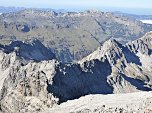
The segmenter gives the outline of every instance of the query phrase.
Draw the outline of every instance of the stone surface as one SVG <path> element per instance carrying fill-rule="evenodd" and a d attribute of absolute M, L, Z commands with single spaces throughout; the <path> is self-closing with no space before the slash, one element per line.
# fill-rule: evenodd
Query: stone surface
<path fill-rule="evenodd" d="M 36 59 L 30 60 L 20 55 L 16 51 L 12 51 L 8 52 L 6 47 L 1 46 L 0 55 L 0 68 L 1 76 L 0 89 L 1 87 L 0 99 L 1 109 L 3 113 L 14 113 L 21 112 L 19 113 L 32 112 L 43 112 L 48 110 L 55 109 L 58 104 L 90 94 L 104 94 L 125 93 L 145 91 L 152 91 L 152 79 L 151 75 L 152 71 L 152 57 L 151 53 L 152 49 L 152 35 L 150 31 L 143 37 L 132 42 L 130 42 L 125 45 L 121 44 L 115 40 L 109 40 L 94 52 L 80 61 L 76 63 L 62 63 L 55 59 L 35 61 Z M 77 112 L 92 112 L 89 110 L 83 109 Z M 32 52 L 35 53 L 37 50 L 37 48 L 33 48 Z M 127 110 L 126 108 L 117 106 L 120 109 Z M 110 107 L 111 112 L 117 109 L 112 107 L 112 111 Z M 20 47 L 21 47 L 26 43 L 21 43 Z M 43 54 L 46 58 L 48 54 Z M 33 47 L 38 46 L 34 45 Z"/>
<path fill-rule="evenodd" d="M 90 95 L 79 98 L 80 99 L 71 100 L 60 105 L 48 111 L 42 112 L 45 113 L 151 113 L 152 111 L 152 92 L 137 92 L 135 93 L 119 94 L 99 95 Z"/>

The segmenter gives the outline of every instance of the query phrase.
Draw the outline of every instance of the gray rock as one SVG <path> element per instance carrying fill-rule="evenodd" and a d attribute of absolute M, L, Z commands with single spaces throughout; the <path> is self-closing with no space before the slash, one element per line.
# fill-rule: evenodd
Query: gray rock
<path fill-rule="evenodd" d="M 42 111 L 52 109 L 59 104 L 68 100 L 75 99 L 85 95 L 92 94 L 102 94 L 125 93 L 143 91 L 152 91 L 152 79 L 151 75 L 152 71 L 152 58 L 151 54 L 152 46 L 152 36 L 150 32 L 140 39 L 134 41 L 125 45 L 124 46 L 115 40 L 110 40 L 106 42 L 99 48 L 94 52 L 88 56 L 77 63 L 61 63 L 55 59 L 47 60 L 33 61 L 36 59 L 31 60 L 27 59 L 20 55 L 18 55 L 18 52 L 12 51 L 5 53 L 6 48 L 2 47 L 0 53 L 0 58 L 1 86 L 0 100 L 1 105 L 1 109 L 3 113 L 14 113 L 19 112 L 23 113 L 28 112 L 44 112 Z M 88 110 L 84 110 L 81 112 L 91 112 Z M 25 44 L 21 43 L 20 48 Z M 111 112 L 116 109 L 112 108 Z M 122 108 L 123 112 L 126 110 Z M 16 47 L 15 45 L 11 47 Z M 34 47 L 33 51 L 36 49 Z M 26 51 L 27 53 L 26 49 L 22 49 Z"/>

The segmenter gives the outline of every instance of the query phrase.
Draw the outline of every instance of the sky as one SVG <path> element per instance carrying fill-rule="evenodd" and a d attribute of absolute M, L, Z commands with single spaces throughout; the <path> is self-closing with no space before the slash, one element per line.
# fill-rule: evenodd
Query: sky
<path fill-rule="evenodd" d="M 128 9 L 145 9 L 152 9 L 152 0 L 0 0 L 0 6 L 11 6 L 22 7 L 39 8 L 45 8 L 60 9 L 64 9 L 68 10 L 73 9 L 79 10 L 80 9 L 99 9 L 110 8 L 114 10 L 115 7 L 117 11 L 119 8 L 120 10 L 123 9 L 125 10 L 125 8 Z M 150 10 L 149 12 L 151 12 Z"/>

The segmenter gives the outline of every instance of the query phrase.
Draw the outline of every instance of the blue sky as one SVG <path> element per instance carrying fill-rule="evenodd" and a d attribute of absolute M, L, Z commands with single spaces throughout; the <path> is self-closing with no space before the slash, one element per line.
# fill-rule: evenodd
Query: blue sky
<path fill-rule="evenodd" d="M 64 8 L 68 8 L 68 7 L 70 8 L 75 7 L 73 8 L 82 7 L 91 8 L 108 7 L 119 7 L 136 8 L 152 8 L 152 0 L 0 0 L 0 5 L 3 6 L 12 6 L 29 7 L 41 7 L 52 8 L 50 7 L 56 8 L 60 8 L 60 9 Z"/>
<path fill-rule="evenodd" d="M 112 8 L 114 10 L 115 7 L 116 9 L 117 10 L 123 8 L 125 11 L 125 8 L 132 9 L 152 9 L 152 0 L 0 0 L 0 6 L 9 6 L 26 7 L 43 8 L 61 9 L 79 9 L 98 9 L 107 8 Z M 149 12 L 151 12 L 150 10 Z M 144 14 L 144 11 L 143 12 Z"/>

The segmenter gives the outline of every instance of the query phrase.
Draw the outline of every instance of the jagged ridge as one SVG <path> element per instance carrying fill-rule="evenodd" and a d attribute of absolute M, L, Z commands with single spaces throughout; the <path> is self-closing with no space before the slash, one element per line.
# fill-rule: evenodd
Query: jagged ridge
<path fill-rule="evenodd" d="M 58 103 L 61 103 L 70 99 L 78 98 L 84 95 L 91 94 L 101 94 L 124 93 L 142 91 L 152 91 L 152 79 L 151 75 L 152 69 L 152 56 L 150 51 L 152 50 L 152 43 L 151 41 L 152 35 L 149 33 L 142 38 L 134 41 L 130 44 L 129 43 L 124 46 L 119 43 L 115 40 L 110 40 L 104 43 L 103 46 L 81 61 L 77 63 L 72 64 L 68 64 L 62 63 L 54 59 L 53 60 L 37 62 L 31 62 L 23 63 L 23 60 L 17 58 L 17 52 L 12 52 L 7 54 L 1 51 L 0 65 L 0 69 L 2 73 L 1 88 L 1 108 L 4 113 L 7 112 L 11 113 L 20 112 L 24 112 L 43 111 L 43 109 L 50 109 Z M 150 60 L 147 62 L 143 57 L 143 56 Z M 143 52 L 144 50 L 149 52 Z"/>

